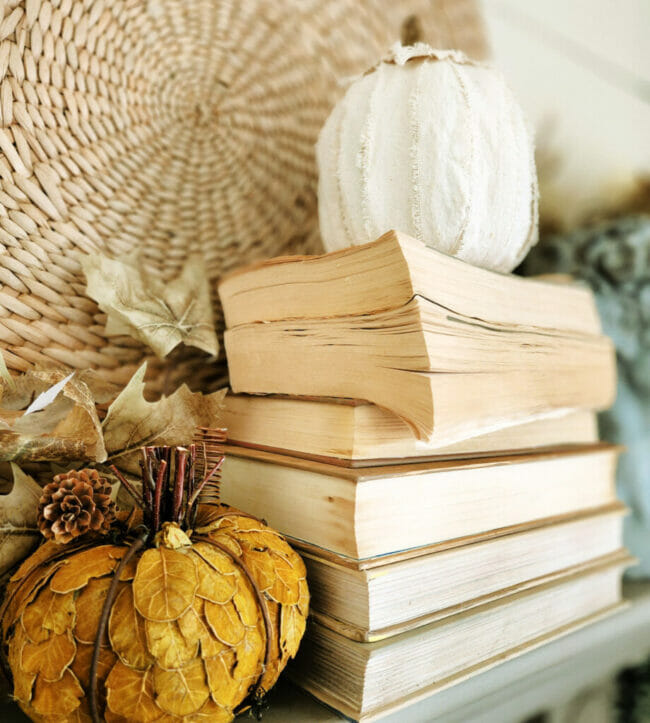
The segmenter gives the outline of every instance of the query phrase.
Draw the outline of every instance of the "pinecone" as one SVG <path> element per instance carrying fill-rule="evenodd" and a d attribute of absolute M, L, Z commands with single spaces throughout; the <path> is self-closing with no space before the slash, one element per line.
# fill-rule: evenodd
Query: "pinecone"
<path fill-rule="evenodd" d="M 106 534 L 115 518 L 115 503 L 110 499 L 111 485 L 93 469 L 84 469 L 57 475 L 53 478 L 53 482 L 45 486 L 39 503 L 38 516 L 38 524 L 41 532 L 46 539 L 52 539 L 58 543 L 66 543 L 89 531 Z"/>

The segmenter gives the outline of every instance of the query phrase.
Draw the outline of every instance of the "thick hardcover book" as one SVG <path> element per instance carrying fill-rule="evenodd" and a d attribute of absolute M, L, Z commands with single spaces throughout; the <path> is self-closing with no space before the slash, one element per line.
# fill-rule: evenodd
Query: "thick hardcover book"
<path fill-rule="evenodd" d="M 514 533 L 471 542 L 461 546 L 434 551 L 410 559 L 386 562 L 382 557 L 355 564 L 331 556 L 323 557 L 312 551 L 300 551 L 307 567 L 311 599 L 309 611 L 315 620 L 347 637 L 362 641 L 378 640 L 525 589 L 617 553 L 623 548 L 622 530 L 625 507 L 621 504 L 615 504 L 600 510 L 541 525 L 533 523 Z"/>
<path fill-rule="evenodd" d="M 574 449 L 507 456 L 357 468 L 349 468 L 233 446 L 227 447 L 222 486 L 222 497 L 225 502 L 266 520 L 275 528 L 287 535 L 300 547 L 328 552 L 353 560 L 389 555 L 407 556 L 425 552 L 432 545 L 455 545 L 480 536 L 504 534 L 536 521 L 550 520 L 615 503 L 615 469 L 619 448 L 598 443 Z"/>

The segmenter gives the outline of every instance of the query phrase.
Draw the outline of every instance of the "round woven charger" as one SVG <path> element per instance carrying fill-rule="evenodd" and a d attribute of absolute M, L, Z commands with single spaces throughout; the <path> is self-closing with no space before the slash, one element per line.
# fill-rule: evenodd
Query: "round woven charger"
<path fill-rule="evenodd" d="M 145 267 L 167 279 L 177 274 L 189 252 L 201 252 L 212 281 L 229 268 L 267 256 L 319 250 L 316 215 L 314 143 L 325 117 L 342 90 L 340 79 L 364 71 L 402 34 L 405 40 L 422 39 L 441 47 L 459 47 L 476 57 L 484 53 L 483 35 L 472 0 L 133 0 L 4 0 L 0 17 L 0 346 L 9 369 L 20 371 L 35 365 L 99 369 L 106 378 L 123 384 L 148 352 L 131 338 L 105 336 L 105 317 L 87 296 L 76 253 L 102 251 L 118 257 L 138 249 Z"/>

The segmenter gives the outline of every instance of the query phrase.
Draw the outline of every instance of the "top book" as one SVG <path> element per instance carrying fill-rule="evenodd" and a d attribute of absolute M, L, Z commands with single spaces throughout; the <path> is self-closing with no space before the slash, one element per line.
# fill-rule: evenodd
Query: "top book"
<path fill-rule="evenodd" d="M 601 334 L 601 327 L 593 296 L 586 287 L 575 284 L 562 284 L 496 273 L 479 268 L 429 248 L 422 243 L 402 233 L 390 231 L 374 242 L 323 255 L 280 257 L 240 269 L 224 277 L 219 287 L 227 328 L 254 322 L 368 314 L 404 306 L 414 297 L 419 296 L 455 313 L 493 323 L 538 327 L 583 334 Z"/>
<path fill-rule="evenodd" d="M 587 288 L 565 284 L 555 284 L 489 272 L 437 252 L 401 234 L 390 232 L 374 243 L 322 256 L 277 259 L 228 276 L 219 287 L 228 327 L 224 335 L 232 392 L 362 399 L 389 410 L 407 423 L 416 437 L 437 448 L 571 409 L 597 410 L 610 406 L 615 396 L 616 372 L 614 345 L 602 334 L 593 296 Z"/>

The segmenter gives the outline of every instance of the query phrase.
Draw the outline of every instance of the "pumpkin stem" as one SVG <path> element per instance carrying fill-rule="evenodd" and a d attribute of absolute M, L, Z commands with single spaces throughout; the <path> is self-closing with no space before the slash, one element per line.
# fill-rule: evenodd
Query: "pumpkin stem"
<path fill-rule="evenodd" d="M 153 521 L 152 525 L 154 534 L 159 531 L 161 523 L 161 517 L 163 498 L 163 491 L 165 487 L 166 478 L 165 473 L 167 469 L 167 461 L 164 459 L 160 460 L 157 473 L 153 507 Z"/>
<path fill-rule="evenodd" d="M 134 500 L 138 506 L 142 506 L 143 502 L 142 498 L 115 465 L 111 465 L 110 468 L 127 491 Z"/>
<path fill-rule="evenodd" d="M 408 46 L 413 45 L 422 40 L 423 32 L 422 25 L 420 19 L 417 15 L 413 14 L 405 18 L 401 27 L 401 44 L 404 46 Z"/>
<path fill-rule="evenodd" d="M 103 605 L 95 639 L 89 675 L 89 703 L 93 723 L 102 723 L 98 712 L 97 689 L 97 671 L 99 660 L 101 644 L 107 626 L 109 614 L 116 597 L 120 578 L 126 566 L 133 557 L 146 543 L 149 533 L 147 532 L 134 540 L 116 568 Z"/>
<path fill-rule="evenodd" d="M 197 454 L 197 446 L 194 442 L 189 446 L 190 456 L 190 461 L 188 483 L 187 494 L 189 500 L 194 491 Z"/>
<path fill-rule="evenodd" d="M 120 471 L 112 464 L 111 469 L 129 494 L 143 511 L 144 523 L 155 537 L 164 522 L 174 522 L 188 530 L 194 525 L 198 509 L 199 501 L 219 503 L 220 471 L 224 461 L 223 446 L 226 440 L 226 430 L 222 428 L 215 429 L 202 427 L 197 429 L 193 443 L 189 447 L 153 446 L 142 447 L 139 463 L 142 480 L 142 491 L 138 492 Z"/>
<path fill-rule="evenodd" d="M 183 517 L 182 506 L 185 487 L 185 479 L 187 463 L 188 450 L 177 446 L 175 456 L 175 478 L 173 496 L 172 521 L 180 523 Z"/>
<path fill-rule="evenodd" d="M 153 494 L 155 490 L 155 485 L 150 458 L 147 452 L 146 448 L 141 448 L 142 460 L 140 460 L 140 465 L 142 473 L 143 501 L 143 511 L 147 517 L 147 522 L 151 525 L 151 515 L 153 503 Z"/>

